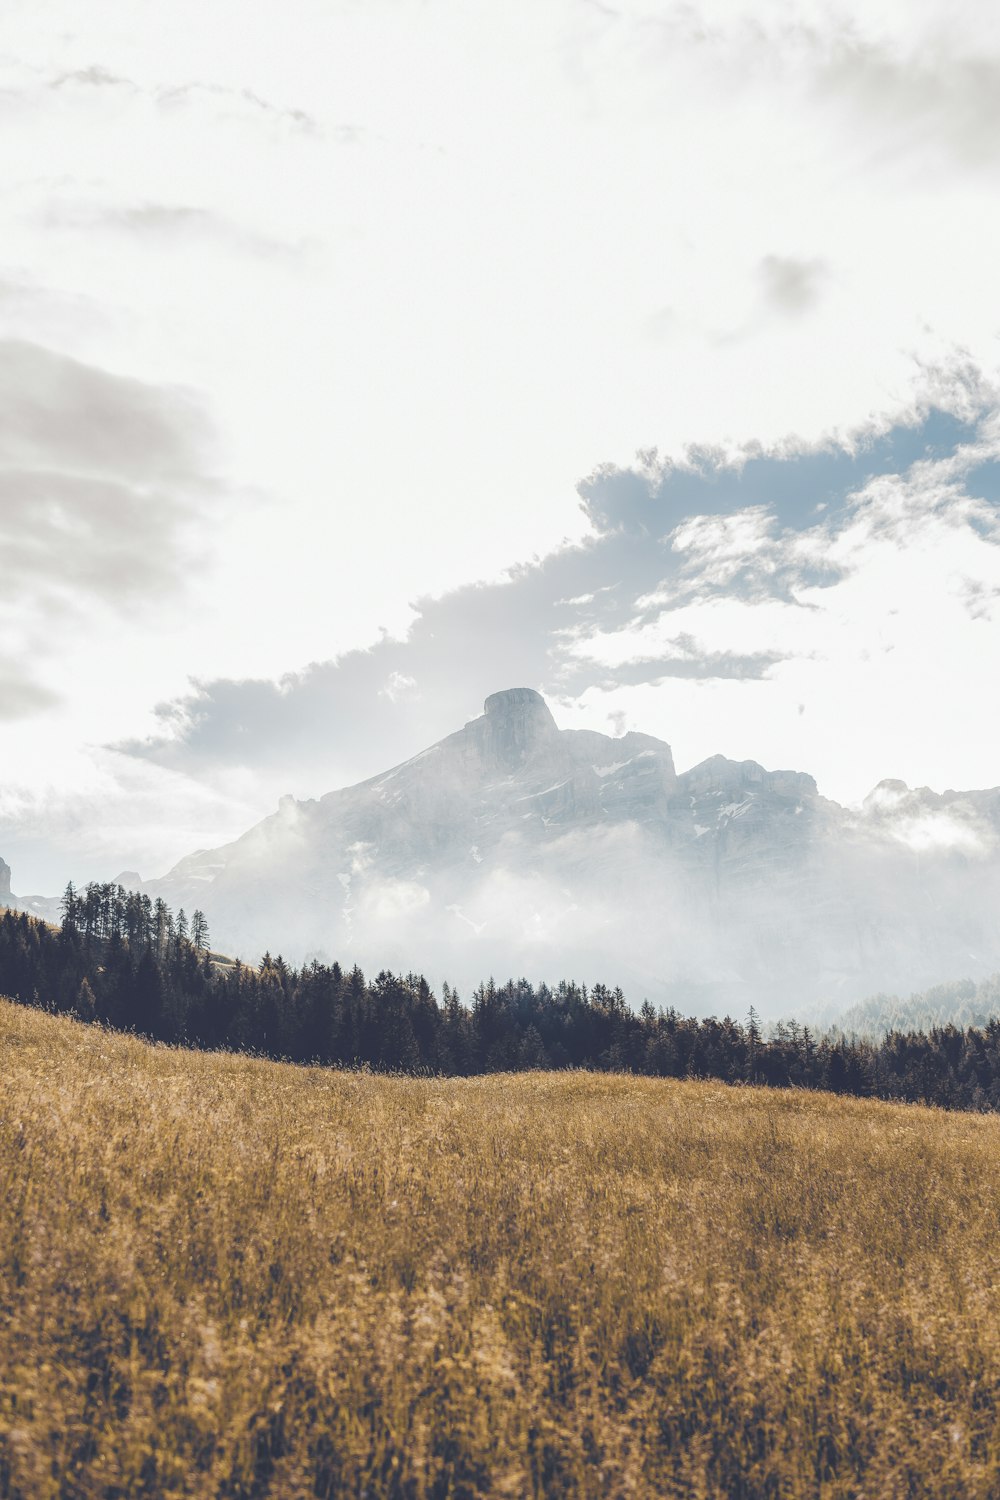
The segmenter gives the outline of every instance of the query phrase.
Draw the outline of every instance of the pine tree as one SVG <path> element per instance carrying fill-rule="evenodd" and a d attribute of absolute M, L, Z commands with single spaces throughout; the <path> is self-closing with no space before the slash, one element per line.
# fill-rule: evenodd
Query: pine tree
<path fill-rule="evenodd" d="M 748 1053 L 747 1064 L 747 1074 L 749 1082 L 755 1082 L 757 1078 L 758 1061 L 761 1045 L 761 1035 L 758 1015 L 755 1009 L 751 1004 L 746 1026 L 747 1048 Z"/>
<path fill-rule="evenodd" d="M 191 928 L 191 939 L 196 950 L 200 952 L 206 951 L 209 946 L 209 933 L 208 924 L 203 912 L 199 909 L 193 912 Z"/>
<path fill-rule="evenodd" d="M 76 931 L 80 902 L 74 885 L 71 880 L 67 885 L 61 901 L 61 908 L 63 916 L 61 929 L 65 932 Z"/>
<path fill-rule="evenodd" d="M 86 1021 L 92 1021 L 96 1013 L 96 1003 L 94 994 L 88 981 L 85 976 L 81 981 L 77 993 L 74 1008 L 80 1019 Z"/>

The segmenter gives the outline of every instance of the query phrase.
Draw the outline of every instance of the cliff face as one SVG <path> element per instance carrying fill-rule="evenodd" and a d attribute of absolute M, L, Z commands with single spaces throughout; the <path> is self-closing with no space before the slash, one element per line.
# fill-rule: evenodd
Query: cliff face
<path fill-rule="evenodd" d="M 479 740 L 484 766 L 500 772 L 514 773 L 527 762 L 557 747 L 559 731 L 543 697 L 532 689 L 516 688 L 493 694 L 485 700 L 483 717 L 467 727 Z"/>
<path fill-rule="evenodd" d="M 207 912 L 215 944 L 252 958 L 267 946 L 297 961 L 312 954 L 373 967 L 418 968 L 467 988 L 489 973 L 618 980 L 638 1002 L 643 996 L 724 1011 L 754 1003 L 766 1011 L 817 999 L 848 1001 L 880 989 L 907 990 L 1000 967 L 1000 934 L 993 916 L 1000 893 L 1000 792 L 937 795 L 884 782 L 864 809 L 852 814 L 819 796 L 812 777 L 715 756 L 678 777 L 669 745 L 648 735 L 559 730 L 540 694 L 517 687 L 488 697 L 483 715 L 412 759 L 370 780 L 307 803 L 284 797 L 277 812 L 229 846 L 191 856 L 145 889 L 177 906 Z"/>
<path fill-rule="evenodd" d="M 13 894 L 11 888 L 12 874 L 11 867 L 0 857 L 0 909 L 7 908 L 26 911 L 31 915 L 46 921 L 57 923 L 61 920 L 61 897 L 42 897 L 38 896 L 20 897 Z"/>

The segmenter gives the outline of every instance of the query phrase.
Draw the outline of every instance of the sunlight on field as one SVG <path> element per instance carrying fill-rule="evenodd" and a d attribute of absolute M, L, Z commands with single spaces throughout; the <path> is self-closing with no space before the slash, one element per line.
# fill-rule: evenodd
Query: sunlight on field
<path fill-rule="evenodd" d="M 14 1497 L 523 1495 L 987 1497 L 1000 1493 L 1000 1120 L 823 1096 L 590 1074 L 532 1074 L 449 1081 L 388 1079 L 163 1049 L 0 1003 L 0 1494 Z"/>

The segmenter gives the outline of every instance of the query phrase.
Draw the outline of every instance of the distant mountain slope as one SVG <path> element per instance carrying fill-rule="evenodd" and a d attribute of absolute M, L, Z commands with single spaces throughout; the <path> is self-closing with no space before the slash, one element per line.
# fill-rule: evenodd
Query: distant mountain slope
<path fill-rule="evenodd" d="M 560 730 L 539 693 L 519 687 L 487 698 L 483 715 L 409 761 L 365 782 L 304 803 L 284 797 L 277 811 L 230 845 L 192 855 L 145 889 L 177 906 L 205 909 L 217 942 L 247 956 L 278 947 L 297 960 L 315 955 L 419 969 L 467 987 L 488 973 L 605 975 L 625 985 L 630 995 L 720 1011 L 756 1005 L 768 1012 L 824 998 L 842 1005 L 877 990 L 922 988 L 964 972 L 982 976 L 1000 967 L 1000 791 L 937 794 L 883 781 L 858 813 L 821 798 L 811 776 L 715 756 L 678 776 L 668 744 L 638 732 L 615 738 L 588 731 Z"/>
<path fill-rule="evenodd" d="M 56 897 L 31 896 L 19 897 L 13 894 L 11 888 L 12 872 L 10 866 L 0 857 L 0 909 L 9 908 L 26 911 L 35 916 L 48 921 L 59 921 L 60 909 L 60 899 Z"/>
<path fill-rule="evenodd" d="M 914 994 L 904 999 L 896 995 L 876 995 L 852 1006 L 833 1018 L 831 1024 L 834 1030 L 850 1035 L 879 1038 L 891 1031 L 903 1032 L 928 1031 L 935 1027 L 953 1025 L 960 1028 L 983 1027 L 992 1019 L 1000 1017 L 1000 973 L 978 982 L 969 979 L 940 984 L 923 993 Z"/>
<path fill-rule="evenodd" d="M 488 974 L 602 978 L 623 985 L 634 1004 L 647 997 L 689 1010 L 744 1013 L 752 1003 L 766 1016 L 820 1006 L 828 1018 L 872 993 L 921 991 L 964 973 L 980 980 L 1000 967 L 1000 790 L 936 793 L 884 780 L 856 811 L 821 798 L 810 775 L 714 756 L 678 776 L 669 745 L 649 735 L 559 730 L 542 696 L 519 687 L 487 698 L 483 715 L 398 767 L 313 801 L 282 798 L 278 810 L 229 845 L 188 855 L 161 879 L 141 883 L 144 892 L 207 915 L 215 944 L 249 959 L 280 950 L 297 963 L 310 957 L 424 972 L 436 986 L 446 978 L 466 992 Z M 59 901 L 12 897 L 0 868 L 0 899 L 52 919 Z"/>

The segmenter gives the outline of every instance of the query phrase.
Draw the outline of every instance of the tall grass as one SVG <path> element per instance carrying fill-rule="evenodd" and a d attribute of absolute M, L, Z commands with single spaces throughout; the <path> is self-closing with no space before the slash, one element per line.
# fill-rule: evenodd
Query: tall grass
<path fill-rule="evenodd" d="M 1000 1120 L 824 1096 L 601 1075 L 537 1074 L 443 1081 L 372 1077 L 159 1048 L 0 1003 L 0 1494 L 13 1497 L 256 1496 L 653 1496 L 996 1497 L 1000 1484 Z"/>

